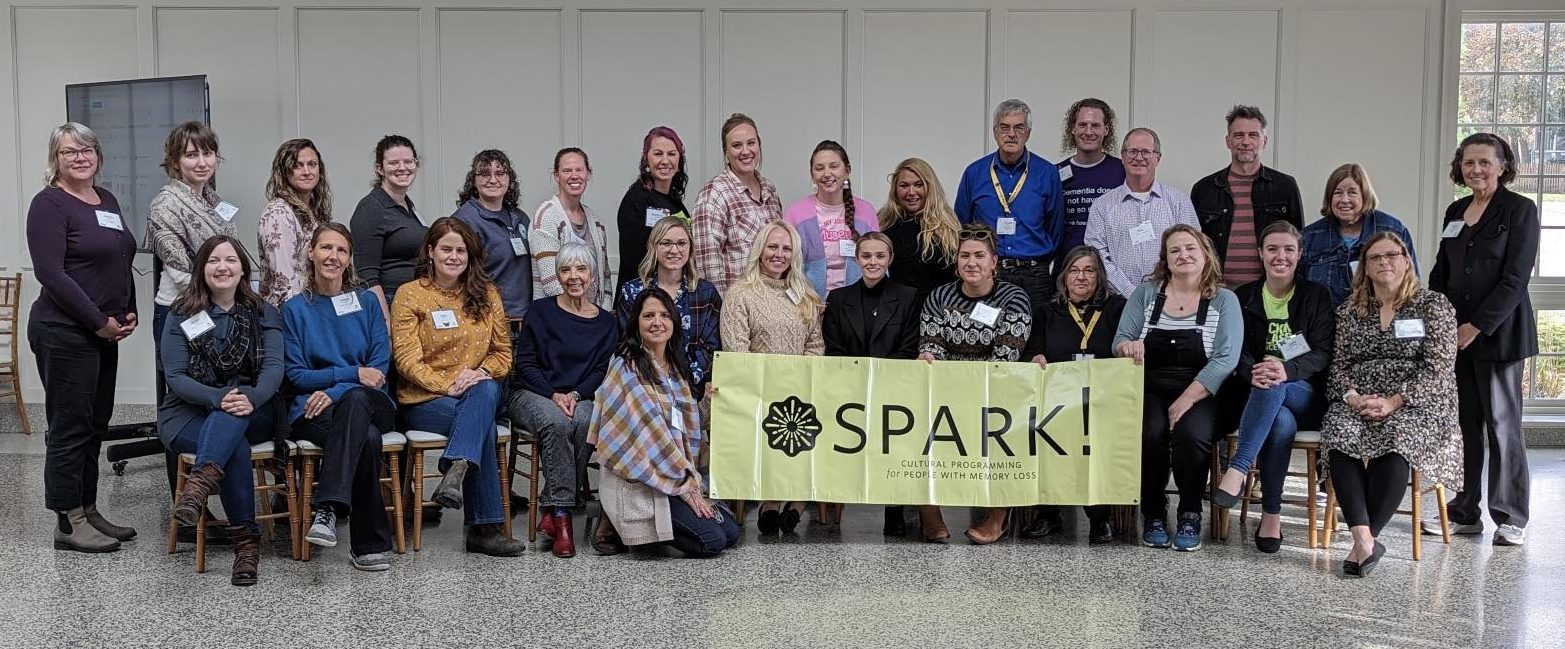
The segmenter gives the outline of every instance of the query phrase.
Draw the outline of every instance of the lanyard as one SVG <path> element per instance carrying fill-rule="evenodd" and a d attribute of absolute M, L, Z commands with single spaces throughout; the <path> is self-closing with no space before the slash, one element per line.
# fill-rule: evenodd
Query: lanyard
<path fill-rule="evenodd" d="M 989 173 L 996 195 L 1007 217 L 1011 212 L 1011 205 L 1023 189 L 1029 173 L 1029 162 L 1024 159 L 1024 169 L 1016 185 L 1008 196 L 1003 190 L 996 170 L 998 163 L 998 155 L 995 163 L 990 166 Z"/>
<path fill-rule="evenodd" d="M 1078 310 L 1073 304 L 1068 304 L 1069 311 L 1078 328 L 1082 331 L 1083 335 L 1079 345 L 1079 349 L 1084 352 L 1087 350 L 1090 336 L 1099 320 L 1102 314 L 1101 310 L 1094 312 L 1090 320 L 1084 323 Z"/>

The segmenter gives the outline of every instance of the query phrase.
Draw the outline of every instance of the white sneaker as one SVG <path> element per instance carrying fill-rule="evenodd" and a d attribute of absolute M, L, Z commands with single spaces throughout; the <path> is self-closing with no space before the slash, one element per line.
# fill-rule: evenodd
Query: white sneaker
<path fill-rule="evenodd" d="M 315 511 L 313 522 L 306 535 L 306 540 L 311 544 L 322 547 L 334 547 L 337 543 L 336 527 L 337 523 L 337 518 L 333 509 L 329 507 L 324 507 Z"/>
<path fill-rule="evenodd" d="M 1451 535 L 1476 535 L 1481 534 L 1484 530 L 1483 522 L 1478 522 L 1470 524 L 1449 523 L 1449 525 Z M 1440 520 L 1423 520 L 1420 525 L 1422 533 L 1426 535 L 1442 535 Z"/>
<path fill-rule="evenodd" d="M 1493 544 L 1497 546 L 1520 546 L 1524 545 L 1525 533 L 1525 529 L 1520 527 L 1506 524 L 1499 526 L 1495 532 L 1493 538 Z"/>

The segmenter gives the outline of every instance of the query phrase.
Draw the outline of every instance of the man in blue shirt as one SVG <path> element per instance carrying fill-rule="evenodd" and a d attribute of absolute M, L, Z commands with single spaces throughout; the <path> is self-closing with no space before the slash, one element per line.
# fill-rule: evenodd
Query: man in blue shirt
<path fill-rule="evenodd" d="M 1026 290 L 1034 310 L 1045 304 L 1053 292 L 1049 269 L 1054 255 L 1059 252 L 1064 233 L 1064 205 L 1060 175 L 1056 166 L 1026 149 L 1032 126 L 1030 107 L 1019 99 L 1009 99 L 1000 103 L 994 112 L 993 134 L 999 150 L 970 164 L 964 173 L 957 191 L 954 210 L 962 223 L 983 223 L 994 229 L 998 236 L 999 266 L 998 278 L 1017 285 Z"/>

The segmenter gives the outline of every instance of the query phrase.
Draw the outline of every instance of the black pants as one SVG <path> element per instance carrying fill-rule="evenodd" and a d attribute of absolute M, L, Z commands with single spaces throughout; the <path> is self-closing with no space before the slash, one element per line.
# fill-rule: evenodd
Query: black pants
<path fill-rule="evenodd" d="M 380 481 L 383 464 L 381 432 L 393 430 L 396 413 L 392 400 L 382 391 L 361 387 L 349 391 L 313 419 L 300 418 L 293 423 L 293 436 L 319 445 L 325 450 L 316 477 L 318 484 L 313 503 L 316 507 L 330 506 L 339 514 L 349 514 L 351 551 L 357 555 L 386 552 L 392 548 L 392 532 L 384 512 Z"/>
<path fill-rule="evenodd" d="M 1480 522 L 1484 468 L 1487 460 L 1487 501 L 1490 515 L 1497 525 L 1508 524 L 1524 528 L 1528 522 L 1530 481 L 1524 435 L 1521 425 L 1522 406 L 1521 377 L 1524 361 L 1497 363 L 1474 360 L 1469 353 L 1458 352 L 1456 363 L 1460 423 L 1463 439 L 1464 467 L 1463 489 L 1448 504 L 1449 519 L 1454 523 L 1469 524 Z"/>
<path fill-rule="evenodd" d="M 997 272 L 997 279 L 1017 285 L 1028 294 L 1031 309 L 1035 318 L 1040 309 L 1044 307 L 1055 292 L 1055 285 L 1047 261 L 1031 266 L 1021 266 L 1010 268 L 1000 268 Z"/>
<path fill-rule="evenodd" d="M 1189 377 L 1163 377 L 1148 372 L 1143 410 L 1142 477 L 1142 512 L 1147 519 L 1163 519 L 1167 514 L 1167 498 L 1164 492 L 1171 468 L 1178 492 L 1178 513 L 1201 513 L 1203 497 L 1209 481 L 1210 455 L 1215 431 L 1216 399 L 1210 396 L 1199 401 L 1190 408 L 1171 432 L 1168 423 L 1168 409 L 1190 384 Z"/>
<path fill-rule="evenodd" d="M 30 321 L 28 328 L 28 338 L 44 388 L 46 418 L 45 499 L 48 509 L 59 511 L 95 504 L 102 439 L 107 432 L 114 405 L 118 354 L 117 345 L 80 326 Z"/>
<path fill-rule="evenodd" d="M 1410 476 L 1410 466 L 1400 454 L 1390 453 L 1372 459 L 1366 462 L 1332 449 L 1328 454 L 1330 473 L 1336 496 L 1344 519 L 1349 527 L 1367 525 L 1373 536 L 1378 536 L 1383 528 L 1395 514 L 1408 487 Z"/>

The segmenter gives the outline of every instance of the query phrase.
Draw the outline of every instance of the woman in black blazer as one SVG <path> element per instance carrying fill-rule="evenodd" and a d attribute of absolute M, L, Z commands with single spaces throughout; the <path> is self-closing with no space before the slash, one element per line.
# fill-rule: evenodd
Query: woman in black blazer
<path fill-rule="evenodd" d="M 1090 246 L 1079 246 L 1069 251 L 1062 259 L 1054 298 L 1035 311 L 1031 334 L 1022 356 L 1044 367 L 1051 363 L 1114 357 L 1112 344 L 1126 301 L 1125 297 L 1114 293 L 1097 250 Z M 1055 506 L 1039 506 L 1031 522 L 1019 532 L 1023 538 L 1039 538 L 1053 534 L 1063 528 L 1062 510 Z M 1089 519 L 1089 542 L 1096 544 L 1112 542 L 1114 537 L 1110 521 L 1111 505 L 1097 505 L 1084 507 Z"/>
<path fill-rule="evenodd" d="M 892 243 L 887 236 L 878 232 L 868 232 L 856 240 L 856 256 L 862 275 L 858 282 L 830 291 L 822 320 L 822 331 L 828 356 L 852 356 L 893 359 L 914 359 L 917 355 L 920 308 L 916 289 L 885 279 L 894 255 Z M 937 506 L 920 506 L 920 521 L 924 540 L 928 542 L 944 541 L 949 535 Z M 890 536 L 903 536 L 906 531 L 903 507 L 889 505 L 885 510 L 884 534 Z"/>
<path fill-rule="evenodd" d="M 1504 187 L 1517 175 L 1513 150 L 1505 140 L 1490 133 L 1477 133 L 1464 138 L 1451 163 L 1450 176 L 1454 183 L 1470 188 L 1473 194 L 1453 202 L 1447 209 L 1437 258 L 1430 279 L 1430 288 L 1445 295 L 1454 306 L 1459 326 L 1456 366 L 1460 422 L 1464 443 L 1464 482 L 1462 491 L 1450 502 L 1448 510 L 1453 534 L 1478 534 L 1483 531 L 1480 504 L 1483 500 L 1481 478 L 1485 465 L 1485 439 L 1488 444 L 1488 510 L 1497 527 L 1493 541 L 1494 545 L 1522 545 L 1528 517 L 1530 480 L 1521 423 L 1522 407 L 1521 380 L 1525 360 L 1538 353 L 1536 323 L 1527 287 L 1538 256 L 1540 228 L 1538 207 L 1533 201 Z M 1439 524 L 1423 523 L 1424 533 L 1439 533 Z"/>

